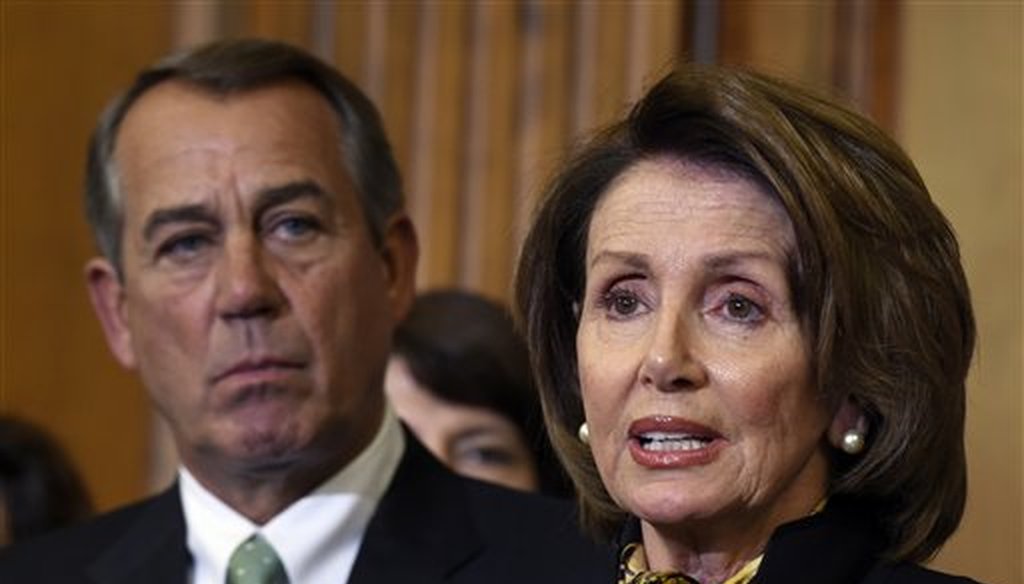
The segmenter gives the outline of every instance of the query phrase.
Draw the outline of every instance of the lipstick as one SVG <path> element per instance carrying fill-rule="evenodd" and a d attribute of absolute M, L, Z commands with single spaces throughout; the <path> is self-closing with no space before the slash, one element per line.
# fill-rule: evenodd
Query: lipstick
<path fill-rule="evenodd" d="M 629 426 L 629 451 L 635 462 L 644 467 L 654 469 L 677 469 L 709 464 L 715 459 L 727 442 L 722 435 L 709 427 L 686 419 L 669 416 L 651 416 L 636 420 Z"/>

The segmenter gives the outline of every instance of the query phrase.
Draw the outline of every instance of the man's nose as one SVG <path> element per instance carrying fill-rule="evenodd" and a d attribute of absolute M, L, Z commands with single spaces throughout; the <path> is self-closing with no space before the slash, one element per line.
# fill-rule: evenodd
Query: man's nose
<path fill-rule="evenodd" d="M 279 310 L 283 301 L 283 296 L 269 261 L 271 260 L 262 248 L 256 235 L 246 234 L 228 237 L 222 254 L 219 260 L 217 279 L 217 298 L 216 305 L 218 316 L 225 319 L 243 319 L 261 317 L 273 317 Z"/>
<path fill-rule="evenodd" d="M 668 392 L 697 389 L 705 385 L 708 381 L 706 368 L 700 355 L 700 340 L 699 323 L 692 322 L 692 316 L 684 312 L 661 312 L 651 334 L 645 356 L 639 371 L 641 385 L 655 388 L 660 391 Z"/>

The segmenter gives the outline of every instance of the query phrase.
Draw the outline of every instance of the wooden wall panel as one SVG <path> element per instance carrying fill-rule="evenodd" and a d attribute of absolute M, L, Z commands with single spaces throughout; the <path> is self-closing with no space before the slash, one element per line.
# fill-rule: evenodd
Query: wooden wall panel
<path fill-rule="evenodd" d="M 3 2 L 2 59 L 3 78 L 2 187 L 3 210 L 0 216 L 0 235 L 3 239 L 2 301 L 0 314 L 0 410 L 38 422 L 58 436 L 82 471 L 101 510 L 139 496 L 144 488 L 149 440 L 149 404 L 134 378 L 121 370 L 109 355 L 86 297 L 82 267 L 94 248 L 82 214 L 81 190 L 87 138 L 103 105 L 130 80 L 136 69 L 156 58 L 170 47 L 170 17 L 168 4 Z"/>
<path fill-rule="evenodd" d="M 622 3 L 610 2 L 606 3 L 581 3 L 577 5 L 577 34 L 575 40 L 574 70 L 576 74 L 573 91 L 573 133 L 584 133 L 617 117 L 624 111 L 626 104 L 625 96 L 627 43 L 633 39 L 627 39 L 628 27 L 628 6 Z"/>
<path fill-rule="evenodd" d="M 519 139 L 515 162 L 517 173 L 513 178 L 515 249 L 523 239 L 536 198 L 544 182 L 564 155 L 572 140 L 570 114 L 574 105 L 571 100 L 571 82 L 574 63 L 572 50 L 573 12 L 569 3 L 551 3 L 535 0 L 524 3 L 522 15 L 522 55 L 519 93 L 520 109 L 518 124 Z"/>
<path fill-rule="evenodd" d="M 643 95 L 644 90 L 670 71 L 675 64 L 680 60 L 685 48 L 682 34 L 687 24 L 684 18 L 683 2 L 670 1 L 658 2 L 636 2 L 630 5 L 630 24 L 625 85 L 627 103 L 632 104 Z"/>
<path fill-rule="evenodd" d="M 465 149 L 465 131 L 466 85 L 469 60 L 466 48 L 469 42 L 468 29 L 470 12 L 468 6 L 460 3 L 441 3 L 432 5 L 422 14 L 414 102 L 415 112 L 413 132 L 414 155 L 409 167 L 407 189 L 411 198 L 423 245 L 421 251 L 420 280 L 426 288 L 454 284 L 458 274 L 458 249 L 462 228 L 460 193 L 461 168 L 464 163 Z"/>
<path fill-rule="evenodd" d="M 312 2 L 305 0 L 291 0 L 283 2 L 278 0 L 256 0 L 248 2 L 222 2 L 222 27 L 221 36 L 255 36 L 280 40 L 313 49 L 312 44 L 314 11 Z"/>
<path fill-rule="evenodd" d="M 743 0 L 727 0 L 721 3 L 719 39 L 720 63 L 753 69 L 787 78 L 843 99 L 890 131 L 896 128 L 896 106 L 898 97 L 900 48 L 899 43 L 900 18 L 902 3 L 879 0 L 770 3 L 760 3 Z"/>
<path fill-rule="evenodd" d="M 334 61 L 339 70 L 358 85 L 365 88 L 370 74 L 368 52 L 369 33 L 367 24 L 369 7 L 367 0 L 354 0 L 338 3 L 335 7 L 334 34 L 335 50 Z"/>
<path fill-rule="evenodd" d="M 460 247 L 460 268 L 458 282 L 461 286 L 475 288 L 489 296 L 499 298 L 507 297 L 512 263 L 515 254 L 512 222 L 515 216 L 513 196 L 517 131 L 520 44 L 518 10 L 513 3 L 485 3 L 474 6 L 471 36 L 469 94 L 466 151 L 461 193 L 462 201 L 462 239 Z"/>
<path fill-rule="evenodd" d="M 365 71 L 365 89 L 380 111 L 400 168 L 407 172 L 413 163 L 416 93 L 417 69 L 423 23 L 420 9 L 416 4 L 407 2 L 371 2 L 367 13 L 369 36 L 364 55 Z"/>
<path fill-rule="evenodd" d="M 821 89 L 831 89 L 833 80 L 832 72 L 834 43 L 833 24 L 837 3 L 832 0 L 817 2 L 758 3 L 741 0 L 724 1 L 721 18 L 720 63 L 729 65 L 746 67 L 796 80 Z"/>

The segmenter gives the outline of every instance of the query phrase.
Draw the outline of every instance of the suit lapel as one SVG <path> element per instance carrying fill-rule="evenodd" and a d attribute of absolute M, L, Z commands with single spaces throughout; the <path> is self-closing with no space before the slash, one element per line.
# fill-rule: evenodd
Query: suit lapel
<path fill-rule="evenodd" d="M 149 584 L 182 584 L 186 582 L 189 555 L 186 547 L 184 518 L 176 484 L 153 499 L 151 504 L 141 510 L 138 519 L 88 569 L 88 576 L 98 584 L 124 584 L 142 582 Z"/>
<path fill-rule="evenodd" d="M 400 464 L 369 525 L 349 580 L 349 584 L 365 584 L 408 581 L 427 584 L 445 582 L 451 574 L 475 556 L 482 547 L 472 516 L 465 499 L 467 495 L 464 483 L 432 457 L 407 430 L 405 434 L 406 447 Z"/>

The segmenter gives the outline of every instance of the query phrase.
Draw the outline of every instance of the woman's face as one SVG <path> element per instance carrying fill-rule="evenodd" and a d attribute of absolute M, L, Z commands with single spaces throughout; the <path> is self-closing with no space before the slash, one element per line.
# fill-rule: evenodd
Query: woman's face
<path fill-rule="evenodd" d="M 441 399 L 414 378 L 404 360 L 393 356 L 389 361 L 385 381 L 386 393 L 397 414 L 435 456 L 459 474 L 521 490 L 536 491 L 539 485 L 534 457 L 518 427 L 505 416 L 491 409 L 455 403 Z"/>
<path fill-rule="evenodd" d="M 777 524 L 807 514 L 826 493 L 827 465 L 823 436 L 829 423 L 826 408 L 818 401 L 812 384 L 808 343 L 792 303 L 788 265 L 794 250 L 794 232 L 783 207 L 751 182 L 733 175 L 664 158 L 639 162 L 613 182 L 596 207 L 589 230 L 586 254 L 586 284 L 576 341 L 581 387 L 593 454 L 606 488 L 619 505 L 645 522 L 645 530 L 736 529 L 749 533 L 769 532 Z"/>

